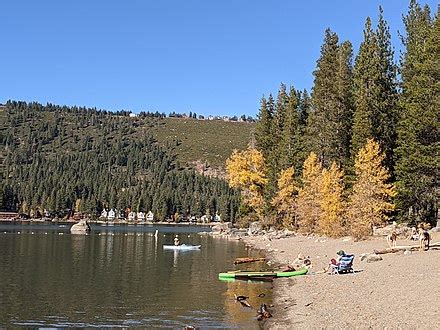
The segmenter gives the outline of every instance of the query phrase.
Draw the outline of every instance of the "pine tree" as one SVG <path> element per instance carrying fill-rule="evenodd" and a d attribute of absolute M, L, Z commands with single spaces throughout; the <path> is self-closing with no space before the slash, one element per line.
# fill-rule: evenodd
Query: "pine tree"
<path fill-rule="evenodd" d="M 374 124 L 372 121 L 375 116 L 375 101 L 378 97 L 379 91 L 376 83 L 380 77 L 378 70 L 379 65 L 378 62 L 376 37 L 371 26 L 371 19 L 368 17 L 365 24 L 364 33 L 364 39 L 360 46 L 359 52 L 356 58 L 354 70 L 355 106 L 355 111 L 353 120 L 352 147 L 352 155 L 356 155 L 361 147 L 365 144 L 368 139 L 374 137 Z"/>
<path fill-rule="evenodd" d="M 286 119 L 287 111 L 289 100 L 289 96 L 287 95 L 286 86 L 285 84 L 281 83 L 278 93 L 276 102 L 275 107 L 274 119 L 272 127 L 272 134 L 274 138 L 275 143 L 279 142 L 280 137 L 281 138 Z"/>
<path fill-rule="evenodd" d="M 320 188 L 322 176 L 322 167 L 315 153 L 311 152 L 304 162 L 302 176 L 302 187 L 298 188 L 297 209 L 297 215 L 299 230 L 306 233 L 312 233 L 316 230 L 321 212 L 320 203 Z"/>
<path fill-rule="evenodd" d="M 397 67 L 394 61 L 394 54 L 391 43 L 391 37 L 388 24 L 384 18 L 382 7 L 379 7 L 379 15 L 378 26 L 376 30 L 378 48 L 380 80 L 379 79 L 380 95 L 378 107 L 378 111 L 380 118 L 379 126 L 377 129 L 378 139 L 380 138 L 382 142 L 382 149 L 385 154 L 385 164 L 393 175 L 394 165 L 394 152 L 396 137 L 396 128 L 398 117 L 398 111 L 397 102 L 398 98 L 397 89 Z"/>
<path fill-rule="evenodd" d="M 263 97 L 261 100 L 260 111 L 259 109 L 258 120 L 255 129 L 255 141 L 257 149 L 262 152 L 263 156 L 267 159 L 272 148 L 273 141 L 272 136 L 272 125 L 273 113 L 269 107 L 268 107 L 266 99 Z"/>
<path fill-rule="evenodd" d="M 353 108 L 352 101 L 352 48 L 350 42 L 345 42 L 340 45 L 338 43 L 338 36 L 327 28 L 325 35 L 324 43 L 321 49 L 321 55 L 317 62 L 317 67 L 314 73 L 315 79 L 312 94 L 312 98 L 313 110 L 308 118 L 307 135 L 308 149 L 317 153 L 319 158 L 324 164 L 329 166 L 335 160 L 344 162 L 349 157 L 350 143 L 350 131 Z"/>
<path fill-rule="evenodd" d="M 390 35 L 388 26 L 383 17 L 383 10 L 380 8 L 378 27 L 376 31 L 372 31 L 371 18 L 367 18 L 364 31 L 364 39 L 361 44 L 359 52 L 355 62 L 354 73 L 354 82 L 355 110 L 353 120 L 352 145 L 352 156 L 356 155 L 359 149 L 365 144 L 367 140 L 373 138 L 380 143 L 386 155 L 386 165 L 392 169 L 393 165 L 393 151 L 395 140 L 395 127 L 397 119 L 397 114 L 396 103 L 397 99 L 396 80 L 396 67 L 393 61 L 393 52 L 391 46 Z"/>
<path fill-rule="evenodd" d="M 439 141 L 440 80 L 440 67 L 439 63 L 440 53 L 440 31 L 438 14 L 433 23 L 430 16 L 429 7 L 421 8 L 416 1 L 411 1 L 409 11 L 404 20 L 407 35 L 401 38 L 407 50 L 401 58 L 402 86 L 402 92 L 401 101 L 402 113 L 398 128 L 398 138 L 396 152 L 397 157 L 396 170 L 398 189 L 398 206 L 402 211 L 400 217 L 418 221 L 429 221 L 434 224 L 438 211 L 439 189 L 438 191 L 439 164 L 438 159 Z"/>
<path fill-rule="evenodd" d="M 373 225 L 382 225 L 388 218 L 388 213 L 394 210 L 394 204 L 390 201 L 396 194 L 394 185 L 388 182 L 390 178 L 389 172 L 383 165 L 385 158 L 385 154 L 380 151 L 380 147 L 378 143 L 372 139 L 369 139 L 364 147 L 360 149 L 355 161 L 356 180 L 353 187 L 353 191 L 349 199 L 349 204 L 347 212 L 347 220 L 353 236 L 358 239 L 363 238 L 372 234 Z"/>
<path fill-rule="evenodd" d="M 312 93 L 312 98 L 313 110 L 308 118 L 307 134 L 308 150 L 317 153 L 318 157 L 323 164 L 328 164 L 335 155 L 334 152 L 338 145 L 335 135 L 337 130 L 336 113 L 338 104 L 337 99 L 337 86 L 335 77 L 338 71 L 338 38 L 337 34 L 328 29 L 325 32 L 324 44 L 321 47 L 321 55 L 317 62 L 317 67 L 313 74 L 315 78 Z"/>
<path fill-rule="evenodd" d="M 337 76 L 337 90 L 338 108 L 336 120 L 338 124 L 337 139 L 338 137 L 338 156 L 340 157 L 337 161 L 343 164 L 347 168 L 350 162 L 352 126 L 353 115 L 354 111 L 353 88 L 353 67 L 352 63 L 353 51 L 351 43 L 348 41 L 344 41 L 339 47 L 339 64 Z"/>
<path fill-rule="evenodd" d="M 285 144 L 284 145 L 283 137 L 284 129 L 286 124 L 288 107 L 289 105 L 289 97 L 287 94 L 285 85 L 281 84 L 279 89 L 275 106 L 275 110 L 271 127 L 272 148 L 268 154 L 267 158 L 268 176 L 268 180 L 269 180 L 267 189 L 268 197 L 271 198 L 276 191 L 277 179 L 279 173 L 283 167 L 283 160 Z M 268 104 L 271 104 L 270 98 Z"/>
<path fill-rule="evenodd" d="M 307 124 L 307 122 L 309 115 L 311 111 L 311 100 L 309 95 L 306 89 L 305 89 L 300 93 L 299 98 L 299 110 L 298 108 L 299 114 L 299 119 L 300 125 L 302 128 L 302 130 L 304 130 Z"/>
<path fill-rule="evenodd" d="M 288 101 L 282 134 L 280 140 L 279 154 L 280 162 L 280 166 L 283 170 L 293 165 L 295 172 L 300 172 L 303 161 L 303 146 L 302 129 L 300 125 L 300 121 L 298 109 L 299 105 L 299 93 L 291 86 L 289 94 Z"/>
<path fill-rule="evenodd" d="M 276 195 L 271 202 L 275 209 L 277 214 L 277 223 L 285 227 L 290 228 L 296 227 L 295 212 L 295 206 L 296 204 L 295 199 L 297 192 L 297 186 L 295 181 L 294 170 L 293 166 L 281 171 L 278 181 L 278 190 Z"/>
<path fill-rule="evenodd" d="M 276 191 L 277 181 L 277 177 L 279 170 L 280 163 L 279 156 L 279 140 L 277 140 L 280 134 L 279 130 L 282 126 L 284 122 L 284 102 L 282 103 L 283 105 L 279 110 L 271 93 L 268 98 L 266 106 L 269 113 L 273 114 L 268 139 L 270 142 L 268 149 L 264 150 L 260 150 L 263 154 L 265 160 L 267 171 L 267 177 L 268 181 L 265 188 L 264 194 L 266 205 L 269 206 L 270 201 L 273 197 Z M 277 115 L 277 118 L 274 116 Z"/>
<path fill-rule="evenodd" d="M 319 195 L 321 211 L 318 223 L 318 228 L 319 232 L 327 236 L 338 237 L 344 234 L 343 228 L 344 224 L 343 220 L 345 208 L 345 204 L 343 200 L 343 193 L 344 189 L 343 182 L 344 173 L 340 170 L 338 165 L 334 161 L 329 169 L 323 169 Z"/>

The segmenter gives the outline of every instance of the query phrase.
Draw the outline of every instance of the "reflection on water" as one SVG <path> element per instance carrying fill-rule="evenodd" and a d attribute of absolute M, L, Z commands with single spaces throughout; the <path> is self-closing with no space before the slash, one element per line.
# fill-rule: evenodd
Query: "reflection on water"
<path fill-rule="evenodd" d="M 2 254 L 0 273 L 0 326 L 76 326 L 80 327 L 95 326 L 124 326 L 179 327 L 190 325 L 205 327 L 238 327 L 255 328 L 259 326 L 255 319 L 256 311 L 261 303 L 271 304 L 270 283 L 222 282 L 218 280 L 218 273 L 233 268 L 232 262 L 235 258 L 249 255 L 249 251 L 241 243 L 213 238 L 206 235 L 199 235 L 192 229 L 186 228 L 186 233 L 180 237 L 181 243 L 201 245 L 202 249 L 193 251 L 163 250 L 163 244 L 172 244 L 175 227 L 170 233 L 161 227 L 156 239 L 154 229 L 130 231 L 95 227 L 91 235 L 70 235 L 67 228 L 52 226 L 30 227 L 1 225 L 0 230 L 0 250 Z M 251 310 L 235 302 L 234 294 L 250 296 Z M 257 297 L 264 292 L 265 298 Z"/>

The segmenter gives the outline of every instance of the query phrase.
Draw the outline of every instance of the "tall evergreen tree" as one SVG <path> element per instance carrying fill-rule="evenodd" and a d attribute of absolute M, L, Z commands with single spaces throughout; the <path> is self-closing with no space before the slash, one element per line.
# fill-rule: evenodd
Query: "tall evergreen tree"
<path fill-rule="evenodd" d="M 282 135 L 283 130 L 285 123 L 287 110 L 289 101 L 289 97 L 286 90 L 286 84 L 281 83 L 278 93 L 275 108 L 274 120 L 272 128 L 273 132 L 272 133 L 275 138 L 275 143 L 278 143 Z"/>
<path fill-rule="evenodd" d="M 412 220 L 433 222 L 437 216 L 438 211 L 440 164 L 438 160 L 440 129 L 440 62 L 440 26 L 438 13 L 433 23 L 430 16 L 429 7 L 421 8 L 416 1 L 411 1 L 408 14 L 404 18 L 406 33 L 402 40 L 406 50 L 401 59 L 402 87 L 401 103 L 402 113 L 398 128 L 396 174 L 398 182 L 398 207 L 402 210 L 401 216 Z"/>
<path fill-rule="evenodd" d="M 272 149 L 267 159 L 269 174 L 269 187 L 273 190 L 272 188 L 276 188 L 278 176 L 278 174 L 283 167 L 282 155 L 284 155 L 285 144 L 283 140 L 284 131 L 288 114 L 287 113 L 289 106 L 289 97 L 287 93 L 285 84 L 281 84 L 279 89 L 275 106 L 275 112 L 273 117 L 271 137 L 273 142 Z"/>
<path fill-rule="evenodd" d="M 292 87 L 290 89 L 284 124 L 280 141 L 280 148 L 279 156 L 281 164 L 281 168 L 284 169 L 293 166 L 296 172 L 299 174 L 304 160 L 303 141 L 302 134 L 303 132 L 300 124 L 299 101 L 300 94 Z"/>
<path fill-rule="evenodd" d="M 380 77 L 377 53 L 377 48 L 376 37 L 372 29 L 371 20 L 368 16 L 365 24 L 364 33 L 364 39 L 360 46 L 358 54 L 356 58 L 353 75 L 354 83 L 355 111 L 353 120 L 352 147 L 352 155 L 356 155 L 359 149 L 366 143 L 367 139 L 372 137 L 375 127 L 373 121 L 376 115 L 375 110 L 375 99 L 377 99 L 379 94 L 376 82 Z"/>
<path fill-rule="evenodd" d="M 325 33 L 324 43 L 321 48 L 321 55 L 317 62 L 317 67 L 314 73 L 315 79 L 312 94 L 312 100 L 313 110 L 308 118 L 307 135 L 308 149 L 317 153 L 319 158 L 324 164 L 329 166 L 332 161 L 345 162 L 349 155 L 351 116 L 352 118 L 352 66 L 351 62 L 352 58 L 352 48 L 350 42 L 345 42 L 340 45 L 338 43 L 338 36 L 333 32 L 327 29 Z"/>
<path fill-rule="evenodd" d="M 267 159 L 272 148 L 273 139 L 272 138 L 272 123 L 273 115 L 272 109 L 268 106 L 267 101 L 264 96 L 263 98 L 262 96 L 260 108 L 254 134 L 255 138 L 256 148 L 261 151 L 265 159 Z"/>
<path fill-rule="evenodd" d="M 338 103 L 337 100 L 337 85 L 335 82 L 335 77 L 338 71 L 338 38 L 337 34 L 328 29 L 325 32 L 324 42 L 321 48 L 321 55 L 317 62 L 317 67 L 313 74 L 315 78 L 312 93 L 312 100 L 313 110 L 308 118 L 307 134 L 308 150 L 316 153 L 321 162 L 327 164 L 335 156 L 334 152 L 338 144 L 335 135 L 336 129 L 335 125 L 337 124 L 335 120 Z"/>
<path fill-rule="evenodd" d="M 299 114 L 299 121 L 303 131 L 305 131 L 304 130 L 306 126 L 308 117 L 311 111 L 311 100 L 309 95 L 306 89 L 305 89 L 300 93 L 299 94 L 299 106 L 298 110 Z"/>
<path fill-rule="evenodd" d="M 352 145 L 352 156 L 354 157 L 360 148 L 365 144 L 368 139 L 373 138 L 380 143 L 382 148 L 386 155 L 385 162 L 388 168 L 393 169 L 393 151 L 395 140 L 395 129 L 397 118 L 397 114 L 396 103 L 397 99 L 396 78 L 396 67 L 393 61 L 393 54 L 388 26 L 384 18 L 382 9 L 380 7 L 378 29 L 374 32 L 371 25 L 371 18 L 367 18 L 364 31 L 364 39 L 361 44 L 359 52 L 355 62 L 354 73 L 354 80 L 355 110 L 353 122 Z"/>
<path fill-rule="evenodd" d="M 345 167 L 348 167 L 350 158 L 350 154 L 352 127 L 352 122 L 354 109 L 353 90 L 353 67 L 352 63 L 353 53 L 352 44 L 348 41 L 344 41 L 339 48 L 339 69 L 337 75 L 337 87 L 338 109 L 336 121 L 338 122 L 338 127 L 337 136 L 339 143 L 339 150 L 338 154 L 340 158 L 339 162 Z"/>
<path fill-rule="evenodd" d="M 396 139 L 396 127 L 399 114 L 399 110 L 397 104 L 398 99 L 397 88 L 397 67 L 394 61 L 394 52 L 391 43 L 391 36 L 388 24 L 383 15 L 383 9 L 379 6 L 379 15 L 378 26 L 376 30 L 378 50 L 380 78 L 379 83 L 381 96 L 379 100 L 378 108 L 381 122 L 378 128 L 378 137 L 381 137 L 383 150 L 385 154 L 385 164 L 392 174 L 394 168 L 394 151 Z"/>

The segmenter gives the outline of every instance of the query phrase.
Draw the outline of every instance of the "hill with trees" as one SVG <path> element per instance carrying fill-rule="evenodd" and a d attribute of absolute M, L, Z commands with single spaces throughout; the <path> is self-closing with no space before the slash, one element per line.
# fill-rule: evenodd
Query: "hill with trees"
<path fill-rule="evenodd" d="M 233 219 L 238 209 L 240 195 L 222 179 L 201 175 L 189 166 L 191 162 L 198 161 L 209 167 L 221 169 L 220 164 L 224 166 L 225 160 L 235 146 L 246 147 L 252 134 L 252 124 L 165 118 L 150 116 L 131 117 L 127 111 L 110 112 L 87 108 L 9 101 L 0 111 L 0 162 L 1 192 L 0 209 L 18 211 L 28 214 L 45 210 L 63 215 L 76 211 L 96 215 L 104 208 L 115 208 L 125 210 L 152 210 L 158 220 L 172 217 L 212 215 L 219 213 L 224 220 Z"/>

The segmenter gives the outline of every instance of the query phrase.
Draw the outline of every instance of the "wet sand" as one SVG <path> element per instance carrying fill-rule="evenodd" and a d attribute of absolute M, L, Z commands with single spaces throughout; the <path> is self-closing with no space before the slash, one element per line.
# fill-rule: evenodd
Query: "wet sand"
<path fill-rule="evenodd" d="M 254 236 L 243 239 L 247 244 L 259 249 L 266 250 L 272 261 L 283 264 L 291 263 L 299 253 L 311 257 L 312 263 L 311 273 L 318 274 L 292 278 L 274 280 L 274 297 L 273 318 L 268 320 L 267 327 L 272 329 L 313 328 L 382 328 L 395 329 L 399 328 L 440 329 L 440 250 L 416 251 L 406 255 L 401 252 L 381 255 L 383 260 L 370 263 L 359 259 L 361 253 L 372 253 L 374 249 L 388 248 L 385 238 L 373 238 L 369 240 L 357 242 L 345 239 L 334 239 L 298 236 L 271 240 L 263 236 Z M 356 256 L 354 263 L 355 274 L 335 275 L 319 274 L 328 263 L 331 258 L 336 257 L 336 252 L 341 249 Z M 419 242 L 398 239 L 397 245 L 414 245 Z M 434 233 L 431 241 L 440 242 L 440 233 Z"/>

